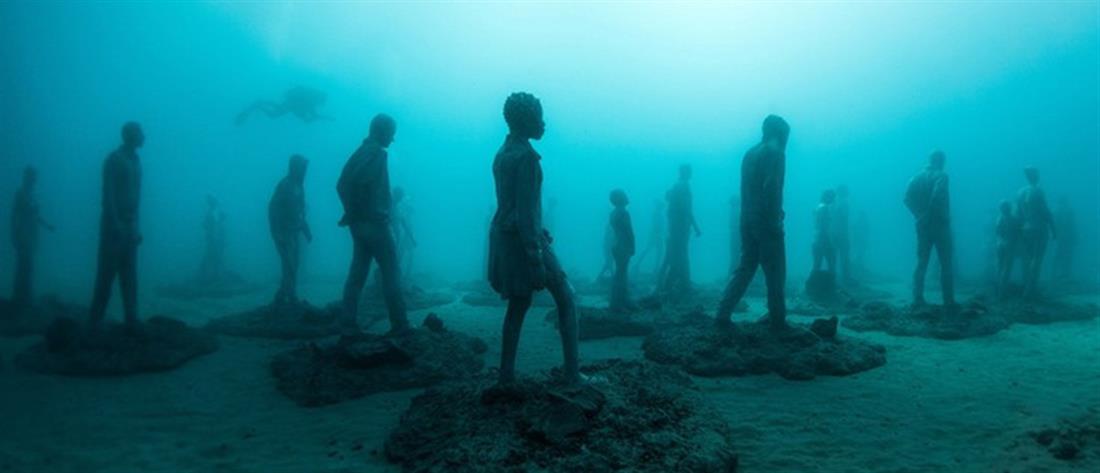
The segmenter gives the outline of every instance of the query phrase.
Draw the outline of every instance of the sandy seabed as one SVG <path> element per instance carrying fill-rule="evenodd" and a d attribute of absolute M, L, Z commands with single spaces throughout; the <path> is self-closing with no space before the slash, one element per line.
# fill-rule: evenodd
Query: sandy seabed
<path fill-rule="evenodd" d="M 883 367 L 850 377 L 821 377 L 811 382 L 788 381 L 774 375 L 719 379 L 695 378 L 705 398 L 733 428 L 742 472 L 1100 472 L 1097 458 L 1060 462 L 1029 440 L 1027 434 L 1100 408 L 1100 320 L 1036 326 L 1018 324 L 990 337 L 959 341 L 945 341 L 864 333 L 860 337 L 886 346 L 889 361 Z M 32 374 L 13 367 L 13 356 L 36 341 L 33 337 L 0 339 L 0 472 L 397 472 L 380 454 L 385 439 L 417 390 L 381 394 L 322 408 L 302 409 L 276 391 L 269 365 L 272 356 L 301 342 L 222 337 L 220 351 L 194 360 L 175 371 L 117 378 L 83 379 Z M 438 312 L 449 328 L 483 337 L 490 347 L 485 364 L 494 367 L 499 351 L 502 308 L 471 307 L 459 302 L 409 314 L 411 321 L 421 321 L 428 312 Z M 270 294 L 263 293 L 198 304 L 144 296 L 143 313 L 166 313 L 198 327 L 215 317 L 261 305 Z M 530 373 L 559 365 L 560 346 L 555 329 L 543 321 L 541 309 L 532 309 L 521 342 L 519 368 Z M 641 338 L 616 338 L 581 343 L 583 359 L 642 359 Z M 306 285 L 303 292 L 312 301 L 334 300 L 341 289 L 336 285 Z M 750 298 L 750 312 L 735 317 L 756 318 L 763 302 Z"/>

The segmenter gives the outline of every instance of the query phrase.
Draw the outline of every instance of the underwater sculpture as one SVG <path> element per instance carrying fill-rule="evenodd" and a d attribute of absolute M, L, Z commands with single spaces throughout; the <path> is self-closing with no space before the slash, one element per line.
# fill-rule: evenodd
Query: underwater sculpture
<path fill-rule="evenodd" d="M 159 316 L 153 317 L 143 323 L 138 320 L 136 294 L 136 248 L 142 241 L 138 223 L 141 182 L 141 169 L 137 150 L 144 144 L 144 135 L 139 123 L 129 122 L 122 127 L 122 145 L 108 156 L 104 163 L 98 263 L 94 295 L 87 326 L 70 317 L 55 319 L 47 329 L 43 340 L 19 354 L 16 361 L 23 367 L 37 372 L 77 376 L 111 376 L 172 369 L 195 357 L 214 352 L 219 346 L 214 336 L 189 327 L 181 321 Z M 112 284 L 117 277 L 120 285 L 125 317 L 125 324 L 102 324 Z"/>
<path fill-rule="evenodd" d="M 492 472 L 545 472 L 556 473 L 626 471 L 641 473 L 734 473 L 739 462 L 732 428 L 704 401 L 691 378 L 670 368 L 645 362 L 612 360 L 582 367 L 585 374 L 607 379 L 607 383 L 564 386 L 554 381 L 558 376 L 525 377 L 505 388 L 494 386 L 491 376 L 479 376 L 441 385 L 415 397 L 386 441 L 384 450 L 385 458 L 407 472 L 443 471 L 461 473 Z"/>
<path fill-rule="evenodd" d="M 940 266 L 941 284 L 944 306 L 955 306 L 952 233 L 950 225 L 950 208 L 948 175 L 944 172 L 945 156 L 944 152 L 937 150 L 929 156 L 929 165 L 909 182 L 904 201 L 906 206 L 915 218 L 918 244 L 918 260 L 913 279 L 913 305 L 925 305 L 924 290 L 925 278 L 932 250 L 935 249 Z"/>
<path fill-rule="evenodd" d="M 717 313 L 717 323 L 721 326 L 731 326 L 730 316 L 740 302 L 759 267 L 763 268 L 767 290 L 768 316 L 773 326 L 778 329 L 785 327 L 786 307 L 784 298 L 786 269 L 782 199 L 785 174 L 785 152 L 790 130 L 786 121 L 776 115 L 770 115 L 763 121 L 761 142 L 750 149 L 742 159 L 741 176 L 741 215 L 740 228 L 742 245 L 740 262 L 737 269 L 727 285 Z"/>
<path fill-rule="evenodd" d="M 849 230 L 849 223 L 850 207 L 849 198 L 850 194 L 847 185 L 841 184 L 835 189 L 836 199 L 832 206 L 832 214 L 830 220 L 830 239 L 836 255 L 836 274 L 838 279 L 846 285 L 852 284 L 854 280 L 852 275 L 851 258 L 851 246 Z"/>
<path fill-rule="evenodd" d="M 342 331 L 347 337 L 362 334 L 357 321 L 359 298 L 368 277 L 371 262 L 376 261 L 379 268 L 392 333 L 409 329 L 405 303 L 401 289 L 396 247 L 391 225 L 393 203 L 389 176 L 387 147 L 393 142 L 397 123 L 387 114 L 378 114 L 371 121 L 369 135 L 346 162 L 337 184 L 337 191 L 344 209 L 339 225 L 348 227 L 353 243 L 353 257 L 343 292 L 343 308 Z"/>
<path fill-rule="evenodd" d="M 156 289 L 158 294 L 165 297 L 187 300 L 234 297 L 254 292 L 259 289 L 260 285 L 246 281 L 241 275 L 226 268 L 225 259 L 226 235 L 226 217 L 215 197 L 208 194 L 202 222 L 204 237 L 204 252 L 198 270 L 193 276 L 182 282 L 161 286 Z"/>
<path fill-rule="evenodd" d="M 995 228 L 996 236 L 997 281 L 997 294 L 1004 297 L 1010 293 L 1009 289 L 1014 262 L 1017 256 L 1022 228 L 1019 220 L 1014 211 L 1013 204 L 1007 201 L 1002 201 L 999 206 L 1000 213 L 997 219 Z"/>
<path fill-rule="evenodd" d="M 1042 265 L 1048 243 L 1048 239 L 1053 236 L 1057 240 L 1057 234 L 1054 224 L 1053 216 L 1047 203 L 1044 191 L 1039 186 L 1039 169 L 1030 166 L 1023 169 L 1028 184 L 1017 193 L 1016 208 L 1022 228 L 1021 235 L 1023 282 L 1023 295 L 1027 298 L 1034 299 L 1039 296 L 1039 282 Z"/>
<path fill-rule="evenodd" d="M 610 193 L 610 201 L 615 208 L 609 216 L 609 224 L 613 230 L 614 240 L 612 252 L 615 262 L 615 270 L 609 298 L 609 309 L 616 311 L 629 311 L 636 308 L 629 295 L 629 280 L 628 271 L 631 257 L 635 254 L 635 241 L 633 227 L 629 213 L 626 208 L 629 203 L 626 193 L 619 188 Z"/>
<path fill-rule="evenodd" d="M 127 331 L 134 332 L 138 329 L 137 300 L 137 271 L 136 266 L 137 248 L 142 241 L 138 220 L 142 172 L 137 150 L 144 145 L 145 136 L 140 125 L 135 122 L 127 122 L 122 129 L 122 145 L 104 161 L 102 188 L 102 206 L 96 279 L 89 319 L 90 325 L 95 326 L 103 319 L 114 280 L 118 278 Z"/>
<path fill-rule="evenodd" d="M 814 210 L 814 235 L 812 248 L 813 262 L 811 274 L 806 282 L 806 294 L 811 298 L 818 301 L 834 299 L 836 292 L 836 249 L 834 245 L 834 234 L 832 229 L 836 192 L 830 188 L 822 192 L 818 207 Z M 823 263 L 828 268 L 823 270 Z"/>
<path fill-rule="evenodd" d="M 268 211 L 270 233 L 280 258 L 281 266 L 281 276 L 279 289 L 275 296 L 275 304 L 294 304 L 298 303 L 297 284 L 297 276 L 300 258 L 300 238 L 304 237 L 307 243 L 312 242 L 312 233 L 305 217 L 306 204 L 303 185 L 308 165 L 308 161 L 303 156 L 295 154 L 289 160 L 287 175 L 279 181 L 269 202 Z"/>
<path fill-rule="evenodd" d="M 667 216 L 668 220 L 668 233 L 665 256 L 660 284 L 661 291 L 667 296 L 681 295 L 691 291 L 692 287 L 689 251 L 689 246 L 692 230 L 697 238 L 702 235 L 694 215 L 690 181 L 692 177 L 692 169 L 690 165 L 684 164 L 679 167 L 677 183 L 666 193 L 668 204 Z"/>
<path fill-rule="evenodd" d="M 508 301 L 503 329 L 501 362 L 499 374 L 499 383 L 506 384 L 515 380 L 515 360 L 523 321 L 531 305 L 533 294 L 546 288 L 553 296 L 560 320 L 559 325 L 564 361 L 563 378 L 570 384 L 583 380 L 578 368 L 578 331 L 573 290 L 552 248 L 552 239 L 542 226 L 541 204 L 542 172 L 539 155 L 529 141 L 541 139 L 545 131 L 541 102 L 531 94 L 520 92 L 509 95 L 504 106 L 504 117 L 510 131 L 495 157 L 492 167 L 498 208 L 491 222 L 488 276 L 494 290 Z"/>
<path fill-rule="evenodd" d="M 326 103 L 327 95 L 322 91 L 302 86 L 296 86 L 286 91 L 281 102 L 261 100 L 255 102 L 240 112 L 236 118 L 237 126 L 243 125 L 253 113 L 260 112 L 271 118 L 277 118 L 289 113 L 294 115 L 306 123 L 329 118 L 320 114 L 317 110 Z"/>
<path fill-rule="evenodd" d="M 53 233 L 55 227 L 41 217 L 36 192 L 38 176 L 36 168 L 27 165 L 23 173 L 22 185 L 15 194 L 11 216 L 11 237 L 16 255 L 16 261 L 11 304 L 16 309 L 24 309 L 33 302 L 34 259 L 39 240 L 39 229 L 44 228 Z"/>

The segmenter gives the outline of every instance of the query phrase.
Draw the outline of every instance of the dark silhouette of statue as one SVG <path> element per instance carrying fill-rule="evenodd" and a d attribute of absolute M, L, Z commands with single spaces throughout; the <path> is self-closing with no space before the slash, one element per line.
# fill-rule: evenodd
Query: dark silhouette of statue
<path fill-rule="evenodd" d="M 935 249 L 940 267 L 941 287 L 944 304 L 950 306 L 955 305 L 953 278 L 953 246 L 950 219 L 950 206 L 948 176 L 944 171 L 945 155 L 942 151 L 935 151 L 930 155 L 928 168 L 911 179 L 903 202 L 915 218 L 918 243 L 918 259 L 913 280 L 913 305 L 925 305 L 924 286 L 926 274 L 932 250 Z"/>
<path fill-rule="evenodd" d="M 34 257 L 38 246 L 40 228 L 45 228 L 52 232 L 55 228 L 41 217 L 36 192 L 38 176 L 35 167 L 27 166 L 23 173 L 22 184 L 15 194 L 11 216 L 11 236 L 16 255 L 16 260 L 12 300 L 12 304 L 17 308 L 25 308 L 33 302 Z"/>
<path fill-rule="evenodd" d="M 1068 281 L 1073 279 L 1073 264 L 1078 237 L 1075 214 L 1069 200 L 1066 196 L 1060 196 L 1054 214 L 1055 226 L 1058 230 L 1058 236 L 1057 245 L 1054 257 L 1054 277 L 1060 281 Z"/>
<path fill-rule="evenodd" d="M 721 326 L 730 326 L 730 315 L 742 299 L 759 266 L 763 269 L 767 291 L 768 316 L 773 330 L 786 328 L 786 309 L 784 297 L 786 270 L 784 231 L 783 190 L 785 178 L 785 155 L 790 129 L 786 121 L 776 115 L 770 115 L 763 121 L 761 142 L 747 151 L 742 160 L 740 193 L 741 199 L 740 227 L 742 246 L 739 266 L 727 285 L 717 313 L 717 323 Z"/>
<path fill-rule="evenodd" d="M 838 277 L 841 282 L 850 283 L 854 280 L 852 273 L 850 252 L 851 248 L 849 230 L 849 217 L 850 213 L 849 196 L 849 190 L 847 186 L 842 184 L 835 189 L 836 201 L 831 205 L 832 213 L 830 220 L 831 244 L 834 249 L 837 262 L 836 271 Z"/>
<path fill-rule="evenodd" d="M 1012 203 L 1008 201 L 1001 201 L 999 208 L 1000 213 L 997 219 L 995 228 L 996 238 L 997 282 L 998 293 L 1002 296 L 1006 296 L 1011 282 L 1011 276 L 1015 260 L 1018 253 L 1020 236 L 1022 231 L 1020 222 L 1015 214 Z"/>
<path fill-rule="evenodd" d="M 836 273 L 836 249 L 833 245 L 833 231 L 831 227 L 836 222 L 832 221 L 835 216 L 833 207 L 835 204 L 836 194 L 834 190 L 829 189 L 822 193 L 818 207 L 814 210 L 814 237 L 812 250 L 813 256 L 813 271 L 822 270 L 822 262 L 828 267 L 827 272 Z"/>
<path fill-rule="evenodd" d="M 371 261 L 377 262 L 381 276 L 384 297 L 393 334 L 409 330 L 405 303 L 401 289 L 396 247 L 391 225 L 393 206 L 388 167 L 388 146 L 393 142 L 396 131 L 396 122 L 386 114 L 378 114 L 371 120 L 369 135 L 346 162 L 337 185 L 337 190 L 344 209 L 344 214 L 339 224 L 349 228 L 353 243 L 353 258 L 343 293 L 343 333 L 348 336 L 360 334 L 360 328 L 356 319 L 360 294 L 368 277 Z"/>
<path fill-rule="evenodd" d="M 609 224 L 613 232 L 613 242 L 611 250 L 615 263 L 615 270 L 609 300 L 609 308 L 614 311 L 629 311 L 636 308 L 629 295 L 629 279 L 628 272 L 630 260 L 635 253 L 635 237 L 630 215 L 626 208 L 629 204 L 629 200 L 625 192 L 620 189 L 614 189 L 610 195 L 610 200 L 614 208 L 609 217 Z"/>
<path fill-rule="evenodd" d="M 615 231 L 609 222 L 604 228 L 604 233 L 601 248 L 603 259 L 603 263 L 600 270 L 597 275 L 596 281 L 604 280 L 613 273 L 615 261 L 613 251 L 615 243 Z"/>
<path fill-rule="evenodd" d="M 208 195 L 206 201 L 207 205 L 205 211 L 203 223 L 205 246 L 203 258 L 200 267 L 198 277 L 200 281 L 220 281 L 225 275 L 224 255 L 225 251 L 225 214 L 221 209 L 218 200 L 212 195 Z"/>
<path fill-rule="evenodd" d="M 122 145 L 106 158 L 103 169 L 102 206 L 96 279 L 90 311 L 90 324 L 96 327 L 103 319 L 114 280 L 118 278 L 127 330 L 132 333 L 138 329 L 137 300 L 137 275 L 136 264 L 137 248 L 142 241 L 139 225 L 139 210 L 142 170 L 137 150 L 144 144 L 145 137 L 139 123 L 129 122 L 122 127 Z"/>
<path fill-rule="evenodd" d="M 302 86 L 297 86 L 287 90 L 284 94 L 282 101 L 278 102 L 265 100 L 256 101 L 237 115 L 236 122 L 238 126 L 244 124 L 253 113 L 259 112 L 271 118 L 277 118 L 289 113 L 308 123 L 315 121 L 329 118 L 319 113 L 318 108 L 324 105 L 328 96 L 322 91 Z"/>
<path fill-rule="evenodd" d="M 409 203 L 409 199 L 403 188 L 396 186 L 393 190 L 393 202 L 392 229 L 396 246 L 400 273 L 406 277 L 411 274 L 415 252 L 418 243 L 412 228 L 411 222 L 413 210 Z"/>
<path fill-rule="evenodd" d="M 492 168 L 498 205 L 490 228 L 489 280 L 493 289 L 509 302 L 502 332 L 502 349 L 499 380 L 502 385 L 515 380 L 515 359 L 524 318 L 532 302 L 532 294 L 543 289 L 549 290 L 556 304 L 564 358 L 563 372 L 567 382 L 576 383 L 582 380 L 578 366 L 578 330 L 573 290 L 551 246 L 552 240 L 542 225 L 541 192 L 543 177 L 539 154 L 532 146 L 529 140 L 539 140 L 546 130 L 540 101 L 531 94 L 520 92 L 509 96 L 504 105 L 504 117 L 510 131 L 495 157 Z"/>
<path fill-rule="evenodd" d="M 1029 183 L 1018 192 L 1016 205 L 1022 229 L 1021 235 L 1022 263 L 1024 278 L 1023 290 L 1025 297 L 1033 298 L 1038 296 L 1038 283 L 1044 257 L 1048 243 L 1048 239 L 1052 236 L 1057 239 L 1052 212 L 1049 208 L 1043 191 L 1039 186 L 1039 172 L 1037 168 L 1029 166 L 1024 169 L 1024 174 Z"/>
<path fill-rule="evenodd" d="M 689 242 L 693 229 L 696 236 L 702 236 L 694 216 L 690 182 L 692 175 L 692 169 L 690 165 L 684 164 L 679 167 L 679 178 L 677 182 L 666 194 L 666 199 L 668 203 L 668 236 L 665 255 L 667 268 L 664 269 L 664 281 L 662 287 L 666 294 L 682 294 L 692 289 L 689 255 Z"/>
<path fill-rule="evenodd" d="M 659 275 L 658 281 L 661 280 L 661 268 L 664 262 L 665 232 L 664 224 L 665 220 L 665 205 L 663 199 L 655 199 L 653 210 L 650 219 L 650 224 L 645 247 L 635 262 L 638 267 L 648 260 L 651 255 L 654 262 L 654 273 Z"/>
<path fill-rule="evenodd" d="M 729 252 L 730 262 L 727 277 L 732 277 L 740 261 L 741 242 L 740 231 L 740 207 L 741 205 L 739 196 L 735 194 L 729 199 L 729 223 L 728 227 L 729 233 Z"/>
<path fill-rule="evenodd" d="M 303 236 L 307 242 L 312 242 L 312 234 L 305 215 L 304 181 L 309 162 L 302 155 L 294 155 L 289 158 L 288 174 L 279 181 L 269 202 L 268 212 L 270 232 L 281 261 L 281 276 L 280 285 L 274 300 L 274 304 L 297 304 L 299 300 L 297 292 L 297 276 L 300 266 L 300 241 Z"/>

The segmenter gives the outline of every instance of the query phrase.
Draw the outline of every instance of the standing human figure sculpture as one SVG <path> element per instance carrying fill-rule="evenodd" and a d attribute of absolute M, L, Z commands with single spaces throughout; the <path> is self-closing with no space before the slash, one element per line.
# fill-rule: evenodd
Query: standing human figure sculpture
<path fill-rule="evenodd" d="M 36 168 L 28 166 L 24 169 L 21 187 L 17 191 L 14 197 L 11 218 L 11 236 L 16 255 L 15 273 L 13 282 L 12 305 L 17 309 L 26 308 L 33 303 L 34 260 L 38 245 L 40 228 L 46 228 L 49 232 L 54 232 L 54 227 L 41 217 L 36 192 L 38 177 Z"/>
<path fill-rule="evenodd" d="M 104 162 L 102 180 L 102 203 L 96 277 L 89 318 L 91 327 L 97 327 L 104 317 L 114 280 L 118 278 L 123 307 L 126 331 L 132 335 L 139 330 L 137 308 L 137 248 L 143 240 L 139 227 L 139 210 L 142 170 L 137 150 L 144 145 L 145 136 L 141 127 L 137 122 L 128 122 L 121 128 L 122 145 L 109 155 Z"/>
<path fill-rule="evenodd" d="M 628 273 L 630 261 L 635 252 L 635 237 L 631 217 L 626 208 L 629 204 L 629 198 L 622 189 L 616 189 L 611 192 L 609 198 L 614 208 L 609 217 L 609 224 L 613 232 L 613 242 L 611 250 L 615 263 L 615 270 L 612 282 L 609 300 L 609 307 L 612 311 L 627 312 L 636 308 L 629 295 L 629 278 Z"/>
<path fill-rule="evenodd" d="M 398 263 L 391 221 L 393 208 L 388 166 L 387 149 L 394 140 L 396 124 L 392 117 L 380 113 L 371 120 L 369 135 L 346 162 L 337 184 L 337 191 L 344 209 L 339 225 L 348 227 L 353 243 L 353 256 L 343 293 L 342 333 L 346 337 L 354 337 L 362 333 L 357 320 L 359 298 L 369 275 L 370 263 L 376 260 L 380 272 L 384 296 L 393 335 L 409 331 L 406 308 L 400 284 Z"/>
<path fill-rule="evenodd" d="M 520 92 L 509 95 L 504 105 L 504 117 L 510 131 L 494 158 L 492 169 L 498 206 L 490 228 L 489 280 L 492 287 L 508 303 L 502 333 L 502 347 L 499 382 L 504 385 L 515 381 L 515 362 L 522 325 L 534 293 L 543 289 L 549 290 L 555 302 L 564 358 L 563 371 L 565 381 L 570 384 L 581 382 L 578 354 L 578 329 L 573 291 L 551 246 L 552 240 L 542 225 L 541 192 L 543 177 L 539 154 L 529 141 L 541 139 L 545 131 L 541 103 L 531 94 Z"/>
<path fill-rule="evenodd" d="M 280 285 L 274 299 L 274 305 L 297 305 L 299 301 L 297 287 L 297 276 L 300 268 L 301 248 L 300 241 L 303 236 L 307 242 L 312 242 L 312 233 L 306 218 L 306 204 L 304 194 L 304 181 L 309 163 L 303 156 L 295 154 L 289 158 L 287 175 L 279 181 L 269 202 L 268 212 L 270 232 L 281 262 L 281 274 Z"/>
<path fill-rule="evenodd" d="M 785 175 L 785 153 L 790 131 L 789 124 L 779 116 L 770 115 L 763 121 L 761 141 L 747 151 L 742 160 L 740 192 L 741 200 L 740 227 L 742 247 L 739 265 L 727 285 L 718 309 L 716 320 L 719 327 L 730 328 L 732 311 L 739 304 L 754 276 L 758 267 L 763 269 L 767 291 L 768 319 L 773 330 L 783 330 L 787 327 L 784 295 L 786 274 L 783 198 Z"/>
<path fill-rule="evenodd" d="M 692 169 L 690 165 L 684 164 L 679 167 L 679 177 L 677 183 L 667 192 L 666 197 L 668 204 L 668 231 L 667 248 L 665 256 L 664 281 L 662 288 L 665 295 L 683 294 L 692 290 L 689 249 L 689 243 L 693 230 L 696 237 L 702 236 L 694 215 L 691 187 Z"/>
<path fill-rule="evenodd" d="M 953 279 L 953 253 L 952 234 L 950 224 L 950 204 L 948 182 L 948 175 L 944 172 L 945 154 L 937 150 L 930 155 L 928 166 L 911 180 L 908 186 L 904 201 L 906 206 L 915 218 L 918 246 L 917 253 L 918 259 L 913 279 L 913 304 L 917 306 L 925 305 L 924 288 L 926 274 L 932 249 L 936 250 L 940 268 L 941 284 L 944 306 L 955 306 Z"/>
<path fill-rule="evenodd" d="M 1039 186 L 1039 172 L 1037 168 L 1029 166 L 1023 170 L 1028 184 L 1018 191 L 1016 205 L 1020 220 L 1021 226 L 1022 267 L 1024 276 L 1023 283 L 1023 295 L 1027 298 L 1035 298 L 1039 296 L 1039 280 L 1043 262 L 1049 239 L 1052 235 L 1057 240 L 1057 235 L 1052 214 L 1046 200 L 1045 194 Z"/>
<path fill-rule="evenodd" d="M 823 262 L 828 267 L 827 272 L 835 274 L 837 253 L 834 244 L 832 227 L 835 214 L 833 208 L 837 194 L 834 190 L 830 189 L 822 192 L 819 204 L 814 212 L 814 238 L 812 250 L 813 256 L 813 271 L 821 271 Z"/>

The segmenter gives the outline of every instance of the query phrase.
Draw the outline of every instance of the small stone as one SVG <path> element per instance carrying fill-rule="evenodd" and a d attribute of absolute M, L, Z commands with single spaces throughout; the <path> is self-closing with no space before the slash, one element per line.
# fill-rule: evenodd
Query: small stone
<path fill-rule="evenodd" d="M 828 319 L 817 319 L 812 322 L 811 327 L 811 331 L 823 339 L 834 339 L 837 333 L 837 330 L 839 319 L 835 316 Z"/>
<path fill-rule="evenodd" d="M 422 323 L 423 327 L 427 329 L 432 332 L 438 333 L 442 332 L 446 330 L 442 319 L 434 313 L 429 313 Z"/>

